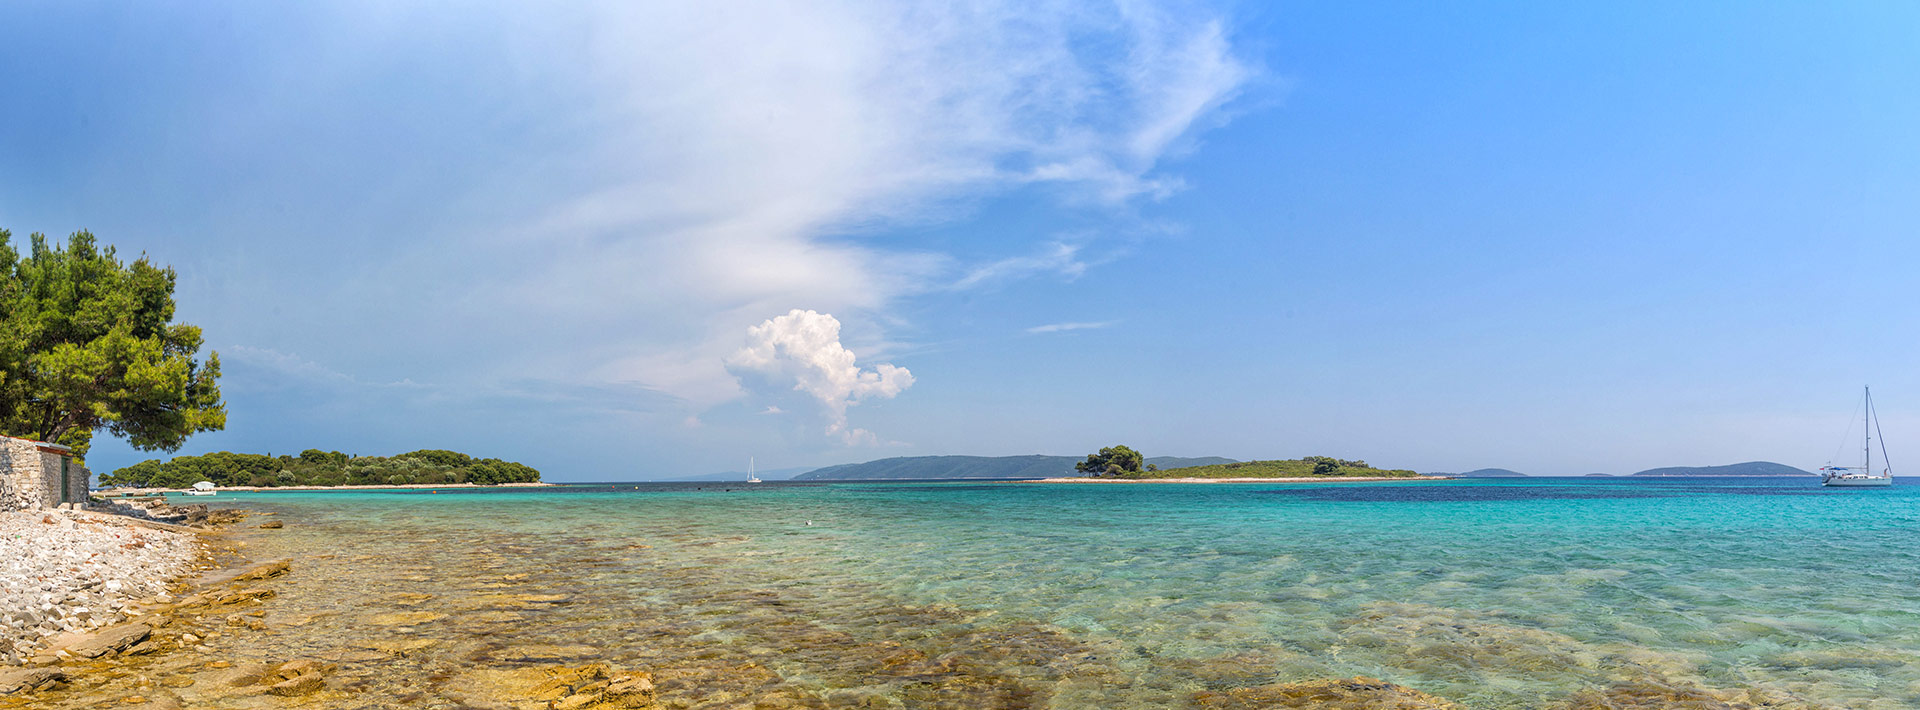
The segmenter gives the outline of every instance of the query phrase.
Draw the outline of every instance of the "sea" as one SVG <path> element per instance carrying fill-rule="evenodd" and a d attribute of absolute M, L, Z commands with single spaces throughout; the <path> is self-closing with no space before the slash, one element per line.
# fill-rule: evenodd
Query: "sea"
<path fill-rule="evenodd" d="M 264 628 L 206 639 L 205 655 L 235 662 L 322 658 L 335 665 L 318 707 L 475 707 L 459 679 L 474 666 L 599 663 L 652 673 L 662 707 L 1127 708 L 1249 707 L 1262 688 L 1319 679 L 1369 676 L 1478 709 L 1614 707 L 1603 702 L 1659 692 L 1723 702 L 1768 700 L 1784 707 L 1890 710 L 1920 708 L 1920 487 L 1904 480 L 1890 489 L 1826 489 L 1810 478 L 1582 478 L 1299 484 L 810 483 L 582 484 L 542 488 L 230 493 L 199 501 L 260 512 L 234 534 L 241 557 L 293 559 L 293 573 L 270 583 L 279 594 L 262 605 Z M 171 689 L 186 707 L 255 707 L 266 701 L 187 686 Z M 264 518 L 284 521 L 283 530 L 254 528 Z"/>

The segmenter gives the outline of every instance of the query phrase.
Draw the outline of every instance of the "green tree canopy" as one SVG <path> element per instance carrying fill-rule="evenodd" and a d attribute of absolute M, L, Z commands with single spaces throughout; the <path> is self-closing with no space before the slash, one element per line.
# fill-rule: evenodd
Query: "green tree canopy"
<path fill-rule="evenodd" d="M 11 233 L 0 228 L 0 433 L 65 444 L 84 455 L 96 430 L 104 429 L 140 450 L 175 450 L 193 433 L 223 429 L 227 416 L 217 383 L 220 372 L 218 353 L 210 353 L 204 363 L 194 359 L 203 342 L 199 327 L 173 322 L 176 272 L 152 265 L 145 257 L 124 265 L 110 246 L 102 248 L 86 230 L 73 234 L 64 246 L 50 246 L 43 234 L 31 234 L 29 251 L 23 259 L 11 243 Z"/>
<path fill-rule="evenodd" d="M 1102 448 L 1098 453 L 1089 455 L 1086 460 L 1075 464 L 1076 471 L 1095 476 L 1110 475 L 1116 476 L 1141 470 L 1144 458 L 1140 453 L 1124 445 Z"/>
<path fill-rule="evenodd" d="M 143 461 L 101 476 L 102 485 L 184 488 L 204 479 L 221 486 L 307 486 L 437 484 L 458 483 L 493 484 L 540 481 L 539 471 L 520 463 L 490 458 L 477 458 L 448 450 L 421 450 L 388 457 L 351 455 L 309 448 L 297 456 L 277 456 L 228 452 Z"/>

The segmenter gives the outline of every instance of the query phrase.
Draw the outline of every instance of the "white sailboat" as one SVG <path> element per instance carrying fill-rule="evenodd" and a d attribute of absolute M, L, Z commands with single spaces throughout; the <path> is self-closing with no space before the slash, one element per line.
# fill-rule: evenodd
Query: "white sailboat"
<path fill-rule="evenodd" d="M 1865 391 L 1864 462 L 1862 466 L 1852 467 L 1830 465 L 1819 468 L 1824 486 L 1845 487 L 1875 487 L 1892 485 L 1892 475 L 1882 436 L 1881 444 L 1883 469 L 1877 473 L 1873 470 L 1872 448 L 1874 436 L 1880 433 L 1876 412 L 1872 406 L 1870 388 Z"/>
<path fill-rule="evenodd" d="M 749 476 L 746 482 L 755 484 L 764 482 L 756 476 L 754 470 L 754 461 L 753 457 L 750 457 L 749 468 Z"/>

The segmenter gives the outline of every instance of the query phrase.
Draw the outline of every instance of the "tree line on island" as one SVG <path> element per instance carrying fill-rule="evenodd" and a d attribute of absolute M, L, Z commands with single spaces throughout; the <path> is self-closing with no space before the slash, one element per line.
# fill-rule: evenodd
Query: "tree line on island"
<path fill-rule="evenodd" d="M 1103 448 L 1075 465 L 1075 470 L 1088 476 L 1134 479 L 1169 478 L 1257 478 L 1332 477 L 1420 477 L 1418 473 L 1408 470 L 1374 468 L 1362 460 L 1347 460 L 1323 456 L 1310 456 L 1295 460 L 1271 460 L 1224 463 L 1164 470 L 1147 462 L 1141 453 L 1124 444 Z"/>
<path fill-rule="evenodd" d="M 222 486 L 286 487 L 291 486 L 395 485 L 423 484 L 436 485 L 466 483 L 487 485 L 540 482 L 540 472 L 523 464 L 490 458 L 476 459 L 466 454 L 445 450 L 420 450 L 392 456 L 353 456 L 340 452 L 309 449 L 296 456 L 277 456 L 228 452 L 176 457 L 168 461 L 146 460 L 100 477 L 101 485 L 168 488 L 185 488 L 203 480 Z"/>

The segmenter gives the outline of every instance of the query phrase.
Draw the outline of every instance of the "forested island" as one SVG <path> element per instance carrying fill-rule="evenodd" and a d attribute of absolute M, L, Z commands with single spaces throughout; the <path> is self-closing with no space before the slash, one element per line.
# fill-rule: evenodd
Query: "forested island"
<path fill-rule="evenodd" d="M 180 456 L 164 462 L 156 459 L 143 461 L 99 477 L 101 485 L 170 488 L 184 488 L 203 480 L 222 486 L 246 486 L 261 487 L 438 484 L 474 484 L 539 483 L 540 471 L 519 463 L 490 458 L 476 459 L 466 454 L 445 450 L 420 450 L 393 456 L 354 456 L 340 452 L 309 449 L 296 456 L 218 452 L 197 456 Z"/>
<path fill-rule="evenodd" d="M 978 456 L 941 456 L 895 457 L 860 463 L 824 467 L 795 476 L 793 480 L 876 480 L 1037 479 L 1074 475 L 1079 458 L 1067 456 L 1025 455 L 992 457 Z M 1170 469 L 1221 463 L 1232 463 L 1233 459 L 1218 457 L 1182 457 L 1164 456 L 1143 459 L 1144 464 L 1162 469 Z"/>
<path fill-rule="evenodd" d="M 1290 460 L 1231 461 L 1170 469 L 1155 466 L 1139 452 L 1124 444 L 1103 448 L 1075 465 L 1075 470 L 1089 478 L 1130 479 L 1230 479 L 1253 478 L 1424 478 L 1422 474 L 1409 470 L 1375 468 L 1362 460 L 1346 460 L 1324 456 L 1311 456 Z"/>
<path fill-rule="evenodd" d="M 1363 461 L 1349 461 L 1331 457 L 1311 456 L 1292 460 L 1270 460 L 1239 462 L 1183 468 L 1170 470 L 1149 468 L 1121 473 L 1116 477 L 1125 479 L 1194 478 L 1422 478 L 1422 474 L 1409 470 L 1375 468 Z"/>

